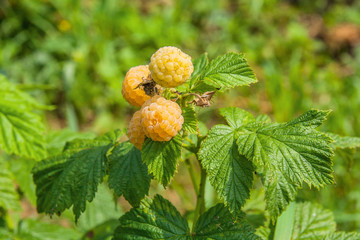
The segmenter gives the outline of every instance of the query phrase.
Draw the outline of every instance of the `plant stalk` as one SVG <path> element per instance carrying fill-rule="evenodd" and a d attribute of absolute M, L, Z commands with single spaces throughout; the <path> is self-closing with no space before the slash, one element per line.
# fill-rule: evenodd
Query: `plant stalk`
<path fill-rule="evenodd" d="M 186 159 L 185 162 L 186 166 L 187 164 L 188 169 L 193 185 L 196 195 L 197 197 L 199 193 L 199 191 L 198 186 L 196 182 L 196 179 L 192 164 L 191 165 L 190 159 Z"/>
<path fill-rule="evenodd" d="M 199 191 L 197 195 L 197 199 L 196 206 L 194 213 L 194 217 L 192 229 L 192 233 L 194 233 L 196 223 L 199 217 L 205 210 L 205 192 L 206 176 L 206 172 L 201 165 L 200 162 L 199 162 L 201 170 L 201 178 L 200 182 Z"/>

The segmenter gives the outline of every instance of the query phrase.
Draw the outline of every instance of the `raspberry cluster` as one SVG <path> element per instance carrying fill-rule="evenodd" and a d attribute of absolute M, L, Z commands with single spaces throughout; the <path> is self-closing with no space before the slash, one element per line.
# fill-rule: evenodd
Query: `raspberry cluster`
<path fill-rule="evenodd" d="M 134 67 L 129 70 L 126 75 L 123 82 L 122 91 L 123 97 L 131 104 L 141 108 L 139 111 L 135 112 L 129 124 L 128 133 L 129 140 L 140 150 L 145 140 L 145 135 L 155 141 L 170 141 L 181 130 L 184 120 L 180 106 L 174 101 L 165 99 L 161 94 L 164 88 L 171 88 L 176 87 L 186 82 L 190 77 L 193 71 L 193 65 L 190 56 L 184 53 L 179 49 L 175 47 L 163 47 L 156 51 L 152 56 L 149 66 L 145 65 Z"/>

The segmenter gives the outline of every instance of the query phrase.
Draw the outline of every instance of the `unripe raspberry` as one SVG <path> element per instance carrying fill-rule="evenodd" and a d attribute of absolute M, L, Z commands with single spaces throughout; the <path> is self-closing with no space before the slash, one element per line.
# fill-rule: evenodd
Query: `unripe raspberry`
<path fill-rule="evenodd" d="M 151 98 L 150 96 L 146 95 L 144 90 L 140 87 L 139 86 L 143 81 L 143 79 L 147 79 L 149 77 L 150 73 L 149 69 L 147 65 L 140 65 L 142 66 L 137 66 L 130 69 L 127 73 L 124 79 L 122 87 L 122 93 L 124 98 L 132 105 L 136 106 L 141 107 L 145 101 Z"/>
<path fill-rule="evenodd" d="M 128 129 L 128 135 L 130 142 L 134 144 L 140 151 L 141 149 L 145 139 L 145 134 L 141 125 L 141 110 L 140 110 L 136 112 L 135 112 L 131 120 L 130 121 Z"/>
<path fill-rule="evenodd" d="M 169 88 L 176 87 L 182 84 L 189 79 L 193 71 L 193 65 L 190 56 L 184 53 L 179 49 L 175 47 L 163 47 L 158 50 L 152 55 L 151 60 L 149 67 L 153 80 L 163 87 Z"/>
<path fill-rule="evenodd" d="M 182 127 L 184 120 L 180 106 L 176 103 L 159 96 L 155 96 L 150 99 L 146 101 L 141 110 L 141 124 L 146 135 L 148 137 L 155 141 L 169 141 L 172 137 L 176 136 Z"/>

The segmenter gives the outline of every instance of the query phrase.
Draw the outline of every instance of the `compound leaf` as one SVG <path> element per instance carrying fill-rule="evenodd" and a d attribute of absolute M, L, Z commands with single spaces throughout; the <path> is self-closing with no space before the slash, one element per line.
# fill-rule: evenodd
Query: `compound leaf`
<path fill-rule="evenodd" d="M 154 200 L 148 199 L 143 200 L 139 208 L 134 208 L 120 218 L 120 226 L 115 231 L 114 240 L 130 240 L 161 239 L 165 239 L 182 240 L 191 239 L 189 236 L 189 228 L 187 222 L 170 202 L 159 195 L 155 195 Z"/>
<path fill-rule="evenodd" d="M 236 159 L 248 159 L 254 163 L 259 171 L 265 174 L 266 197 L 268 209 L 271 213 L 273 221 L 284 210 L 290 201 L 294 200 L 298 189 L 304 182 L 311 186 L 318 188 L 334 182 L 331 158 L 333 154 L 330 144 L 333 140 L 326 135 L 313 129 L 327 116 L 328 111 L 321 111 L 313 110 L 288 123 L 272 123 L 265 121 L 258 121 L 244 110 L 233 108 L 224 108 L 219 111 L 225 118 L 230 126 L 218 125 L 211 130 L 206 140 L 202 143 L 199 155 L 204 167 L 209 172 L 210 180 L 220 196 L 229 204 L 232 211 L 236 210 L 241 205 L 247 191 L 241 190 L 243 196 L 234 200 L 233 195 L 237 193 L 229 184 L 228 179 L 237 179 L 232 174 L 240 176 L 248 185 L 234 181 L 233 186 L 251 186 L 250 175 L 243 176 L 251 171 L 251 164 L 247 167 L 235 168 Z M 235 141 L 239 151 L 233 151 Z M 227 195 L 227 191 L 232 192 Z"/>
<path fill-rule="evenodd" d="M 310 186 L 314 186 L 318 188 L 334 182 L 331 157 L 333 153 L 329 145 L 332 139 L 310 127 L 304 127 L 299 125 L 270 123 L 251 123 L 242 127 L 238 132 L 238 136 L 237 143 L 239 147 L 239 152 L 259 166 L 265 165 L 268 180 L 266 184 L 267 188 L 266 197 L 268 207 L 274 219 L 283 211 L 289 202 L 294 199 L 298 188 L 302 186 L 302 182 L 306 182 Z"/>
<path fill-rule="evenodd" d="M 149 191 L 150 183 L 150 177 L 148 174 L 147 166 L 143 163 L 141 157 L 141 153 L 134 145 L 129 142 L 124 142 L 112 149 L 112 153 L 109 157 L 109 178 L 108 180 L 110 188 L 114 189 L 117 196 L 121 196 L 123 194 L 125 198 L 130 204 L 134 206 L 139 206 L 140 202 Z"/>
<path fill-rule="evenodd" d="M 292 238 L 290 239 L 299 240 L 311 239 L 318 240 L 323 239 L 329 234 L 330 234 L 336 230 L 336 224 L 332 212 L 329 210 L 324 209 L 320 206 L 316 204 L 313 204 L 309 202 L 303 203 L 297 203 L 295 208 L 295 217 Z"/>
<path fill-rule="evenodd" d="M 178 160 L 181 156 L 182 137 L 178 134 L 169 141 L 165 142 L 153 141 L 149 138 L 146 139 L 142 147 L 142 160 L 147 164 L 149 172 L 153 174 L 158 181 L 165 186 L 168 184 L 175 173 Z"/>
<path fill-rule="evenodd" d="M 4 76 L 0 75 L 0 148 L 6 151 L 7 153 L 37 159 L 43 158 L 46 154 L 43 135 L 44 127 L 42 122 L 39 116 L 32 111 L 40 106 L 29 96 L 19 91 L 16 87 L 6 80 Z"/>
<path fill-rule="evenodd" d="M 200 78 L 204 79 L 205 83 L 218 88 L 232 88 L 238 86 L 248 86 L 249 84 L 257 82 L 256 76 L 255 75 L 248 64 L 243 54 L 229 53 L 218 57 L 211 61 Z"/>
<path fill-rule="evenodd" d="M 107 166 L 107 152 L 116 144 L 114 140 L 103 141 L 102 137 L 94 139 L 92 146 L 88 140 L 84 140 L 84 144 L 79 143 L 80 140 L 75 140 L 77 144 L 69 144 L 73 146 L 78 145 L 78 150 L 74 147 L 70 150 L 68 150 L 61 154 L 51 157 L 40 162 L 33 168 L 33 178 L 36 185 L 37 204 L 38 212 L 52 213 L 60 213 L 73 205 L 73 211 L 77 220 L 80 215 L 86 209 L 86 201 L 92 201 L 96 193 L 98 184 L 103 180 Z"/>
<path fill-rule="evenodd" d="M 257 239 L 261 239 L 255 235 L 255 231 L 252 226 L 247 223 L 244 219 L 245 214 L 243 213 L 238 214 L 237 218 L 234 217 L 224 205 L 220 203 L 210 209 L 200 216 L 196 224 L 195 229 L 194 240 L 211 240 L 219 240 L 223 239 L 232 240 L 246 239 L 248 240 Z"/>
<path fill-rule="evenodd" d="M 217 125 L 211 129 L 206 140 L 202 144 L 199 153 L 199 157 L 201 160 L 203 166 L 206 170 L 210 179 L 211 184 L 214 186 L 220 198 L 224 199 L 226 205 L 229 205 L 232 212 L 237 212 L 249 197 L 253 179 L 253 168 L 252 164 L 248 159 L 238 153 L 234 131 L 231 127 L 224 125 Z"/>

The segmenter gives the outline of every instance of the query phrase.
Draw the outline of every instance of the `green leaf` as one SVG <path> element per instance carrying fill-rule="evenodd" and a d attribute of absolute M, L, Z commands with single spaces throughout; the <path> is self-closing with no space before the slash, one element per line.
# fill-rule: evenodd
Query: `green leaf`
<path fill-rule="evenodd" d="M 327 135 L 331 137 L 335 142 L 334 142 L 330 145 L 334 148 L 339 149 L 350 149 L 359 148 L 360 146 L 360 138 L 358 137 L 353 137 L 347 136 L 343 137 L 333 133 L 327 133 Z"/>
<path fill-rule="evenodd" d="M 218 57 L 209 63 L 205 71 L 201 76 L 205 83 L 215 87 L 226 88 L 232 88 L 238 86 L 248 86 L 249 84 L 257 82 L 255 75 L 249 66 L 243 54 L 229 53 Z"/>
<path fill-rule="evenodd" d="M 264 114 L 261 114 L 259 115 L 254 119 L 259 122 L 264 122 L 269 123 L 271 122 L 271 118 L 268 116 Z"/>
<path fill-rule="evenodd" d="M 129 142 L 124 142 L 114 148 L 111 155 L 109 157 L 109 178 L 108 180 L 110 188 L 114 189 L 117 196 L 121 196 L 123 194 L 125 198 L 130 204 L 134 206 L 139 206 L 140 202 L 148 193 L 150 185 L 150 177 L 148 174 L 147 166 L 143 163 L 141 157 L 141 153 L 134 145 Z"/>
<path fill-rule="evenodd" d="M 118 218 L 116 219 L 111 219 L 101 223 L 93 228 L 89 229 L 83 236 L 81 239 L 88 240 L 89 238 L 89 236 L 91 236 L 91 240 L 108 240 L 113 239 L 113 236 L 116 228 L 117 228 L 119 224 Z"/>
<path fill-rule="evenodd" d="M 35 185 L 33 181 L 31 171 L 33 167 L 35 164 L 35 162 L 30 160 L 26 158 L 16 158 L 8 162 L 9 166 L 9 170 L 11 171 L 14 178 L 14 179 L 19 186 L 21 190 L 25 195 L 27 199 L 31 202 L 31 204 L 35 206 L 36 204 Z"/>
<path fill-rule="evenodd" d="M 116 202 L 113 196 L 113 194 L 105 184 L 104 182 L 98 186 L 98 191 L 95 197 L 92 202 L 88 203 L 85 211 L 79 218 L 77 227 L 82 232 L 86 232 L 90 231 L 106 222 L 113 220 L 117 221 L 116 227 L 118 224 L 118 219 L 122 214 L 121 208 L 117 207 Z"/>
<path fill-rule="evenodd" d="M 335 232 L 336 226 L 332 212 L 323 208 L 319 205 L 308 202 L 293 204 L 291 204 L 287 210 L 281 215 L 277 222 L 274 239 L 311 240 L 356 240 L 360 239 L 360 234 L 353 232 L 345 233 L 347 232 Z M 269 228 L 260 227 L 256 232 L 262 239 L 267 240 L 270 232 Z M 286 232 L 286 235 L 278 235 L 277 232 Z"/>
<path fill-rule="evenodd" d="M 121 135 L 122 131 L 117 129 L 117 130 L 109 132 L 101 136 L 97 137 L 93 139 L 86 139 L 78 138 L 71 141 L 67 142 L 66 143 L 63 150 L 64 152 L 69 151 L 79 151 L 79 150 L 94 146 L 100 146 L 105 145 L 111 143 L 115 143 Z"/>
<path fill-rule="evenodd" d="M 148 199 L 143 200 L 139 208 L 134 208 L 120 218 L 120 226 L 115 231 L 114 240 L 134 240 L 157 239 L 165 239 L 182 240 L 191 239 L 189 236 L 189 228 L 187 222 L 170 202 L 159 195 L 155 195 L 154 200 Z"/>
<path fill-rule="evenodd" d="M 191 76 L 191 78 L 189 82 L 189 92 L 198 93 L 203 93 L 208 91 L 212 91 L 216 90 L 216 87 L 210 85 L 205 83 L 201 77 L 202 73 L 203 74 L 207 67 L 209 62 L 208 58 L 207 53 L 204 53 L 204 54 L 194 61 L 194 71 Z"/>
<path fill-rule="evenodd" d="M 313 129 L 313 128 L 319 124 L 319 119 L 324 119 L 324 114 L 319 117 L 319 114 L 305 114 L 298 118 L 288 123 L 279 124 L 277 123 L 252 122 L 245 124 L 237 129 L 237 142 L 239 149 L 239 153 L 244 155 L 254 163 L 258 168 L 264 166 L 266 170 L 266 198 L 269 211 L 273 220 L 284 210 L 289 202 L 294 200 L 297 190 L 304 182 L 311 186 L 318 188 L 334 182 L 331 158 L 333 154 L 330 144 L 333 140 L 326 135 Z"/>
<path fill-rule="evenodd" d="M 65 228 L 59 225 L 52 224 L 38 221 L 34 219 L 26 219 L 21 221 L 19 225 L 19 229 L 15 239 L 20 239 L 43 240 L 64 240 L 62 239 L 76 240 L 80 238 L 81 234 L 75 230 L 70 228 Z"/>
<path fill-rule="evenodd" d="M 66 128 L 56 131 L 52 131 L 46 134 L 46 145 L 47 151 L 53 155 L 58 154 L 60 154 L 63 150 L 66 143 L 67 142 L 72 141 L 78 138 L 81 139 L 92 139 L 97 136 L 93 133 L 89 132 L 76 132 Z"/>
<path fill-rule="evenodd" d="M 269 236 L 271 232 L 270 228 L 266 228 L 268 227 L 260 226 L 262 227 L 257 228 L 255 234 L 260 237 L 261 240 L 268 240 L 269 238 Z"/>
<path fill-rule="evenodd" d="M 288 175 L 289 180 L 300 186 L 303 180 L 310 186 L 314 186 L 318 188 L 334 182 L 332 172 L 332 163 L 331 159 L 333 153 L 329 145 L 332 139 L 321 133 L 309 127 L 293 126 L 285 124 L 270 123 L 260 124 L 249 124 L 242 127 L 238 132 L 238 138 L 237 142 L 239 147 L 239 152 L 243 154 L 257 164 L 263 164 L 272 170 L 277 170 Z"/>
<path fill-rule="evenodd" d="M 191 78 L 189 82 L 189 87 L 191 90 L 198 81 L 200 79 L 198 78 L 204 71 L 209 62 L 207 53 L 205 53 L 195 60 L 193 64 L 194 68 L 194 70 L 191 76 Z"/>
<path fill-rule="evenodd" d="M 194 106 L 190 106 L 182 109 L 182 115 L 184 118 L 184 122 L 182 126 L 182 129 L 190 134 L 197 134 L 198 130 L 198 125 L 197 127 L 198 122 L 195 111 Z"/>
<path fill-rule="evenodd" d="M 21 90 L 24 85 L 16 85 L 7 80 L 7 79 L 4 75 L 0 74 L 0 96 L 8 101 L 9 104 L 18 105 L 19 108 L 30 109 L 50 110 L 55 109 L 51 106 L 44 105 L 40 103 L 35 99 L 31 96 Z"/>
<path fill-rule="evenodd" d="M 81 213 L 85 211 L 86 205 L 86 201 L 92 201 L 94 197 L 99 183 L 102 182 L 108 164 L 106 155 L 116 142 L 115 138 L 106 140 L 102 137 L 93 140 L 93 145 L 88 139 L 83 142 L 76 140 L 68 145 L 72 147 L 62 154 L 51 157 L 40 162 L 33 168 L 33 178 L 36 185 L 37 207 L 39 213 L 43 212 L 52 214 L 55 213 L 60 213 L 73 205 L 73 211 L 77 220 Z M 75 146 L 79 147 L 76 150 Z"/>
<path fill-rule="evenodd" d="M 237 212 L 244 204 L 246 199 L 249 198 L 249 194 L 253 179 L 253 168 L 252 163 L 243 156 L 239 154 L 236 144 L 235 133 L 233 129 L 225 125 L 217 125 L 211 129 L 206 140 L 202 142 L 199 153 L 199 157 L 203 166 L 206 170 L 211 183 L 216 190 L 220 198 L 224 199 L 225 203 L 229 206 L 232 212 Z"/>
<path fill-rule="evenodd" d="M 222 108 L 220 109 L 220 113 L 226 120 L 231 127 L 235 129 L 247 123 L 255 121 L 255 119 L 253 116 L 253 115 L 246 111 L 236 107 L 229 107 L 225 108 Z"/>
<path fill-rule="evenodd" d="M 332 212 L 328 210 L 322 208 L 321 206 L 307 202 L 303 203 L 296 203 L 295 215 L 294 228 L 291 240 L 292 239 L 297 240 L 304 239 L 302 240 L 309 239 L 323 239 L 329 234 L 335 231 L 336 225 Z"/>
<path fill-rule="evenodd" d="M 270 213 L 273 220 L 283 212 L 291 201 L 294 201 L 296 196 L 298 187 L 293 183 L 281 172 L 276 170 L 274 171 L 266 171 L 265 181 L 264 186 L 265 184 L 266 191 L 265 195 L 267 203 L 267 208 Z"/>
<path fill-rule="evenodd" d="M 46 154 L 43 135 L 44 127 L 42 122 L 39 116 L 33 112 L 34 108 L 38 107 L 34 99 L 18 90 L 15 86 L 8 82 L 4 76 L 0 75 L 0 149 L 5 150 L 7 153 L 37 159 L 43 158 Z"/>
<path fill-rule="evenodd" d="M 149 172 L 153 174 L 158 181 L 165 186 L 168 184 L 175 173 L 178 160 L 181 156 L 181 151 L 182 139 L 179 133 L 177 136 L 173 137 L 170 141 L 164 142 L 153 141 L 148 137 L 142 147 L 142 160 L 147 164 Z"/>
<path fill-rule="evenodd" d="M 190 88 L 190 92 L 195 93 L 204 93 L 210 91 L 215 91 L 220 89 L 216 87 L 208 84 L 204 81 L 199 81 L 196 85 L 195 84 L 191 90 Z"/>
<path fill-rule="evenodd" d="M 287 123 L 288 126 L 295 126 L 297 125 L 307 127 L 311 127 L 315 128 L 319 126 L 324 122 L 331 111 L 332 110 L 311 110 L 303 114 L 297 118 Z"/>
<path fill-rule="evenodd" d="M 360 233 L 356 232 L 337 232 L 329 234 L 323 239 L 326 240 L 359 240 L 360 238 Z"/>
<path fill-rule="evenodd" d="M 15 189 L 15 186 L 12 179 L 13 179 L 11 173 L 7 168 L 4 163 L 0 162 L 0 207 L 2 207 L 6 210 L 18 210 L 20 209 L 19 198 L 17 193 Z"/>
<path fill-rule="evenodd" d="M 247 223 L 244 219 L 245 213 L 238 214 L 237 218 L 234 218 L 227 208 L 222 204 L 218 204 L 211 208 L 199 217 L 198 221 L 196 223 L 195 229 L 194 240 L 198 240 L 202 239 L 207 240 L 221 240 L 223 239 L 232 240 L 247 239 L 245 240 L 259 239 L 259 237 L 254 234 L 254 230 L 252 226 Z"/>
<path fill-rule="evenodd" d="M 204 167 L 208 170 L 211 182 L 217 190 L 220 197 L 224 197 L 226 202 L 226 196 L 222 189 L 226 189 L 227 174 L 231 173 L 231 168 L 227 169 L 228 163 L 232 161 L 230 156 L 236 156 L 232 150 L 234 138 L 238 147 L 238 155 L 243 155 L 254 163 L 259 170 L 265 174 L 266 180 L 265 182 L 267 206 L 273 220 L 284 210 L 290 201 L 294 200 L 297 190 L 304 182 L 311 186 L 318 188 L 334 182 L 331 158 L 333 154 L 330 144 L 332 140 L 326 135 L 315 130 L 314 127 L 319 125 L 319 121 L 324 119 L 328 112 L 322 111 L 311 111 L 288 123 L 277 124 L 279 123 L 256 122 L 250 114 L 243 110 L 234 108 L 221 109 L 221 114 L 224 116 L 231 127 L 220 125 L 215 126 L 210 132 L 206 140 L 202 143 L 200 151 L 200 158 L 203 162 Z M 231 210 L 236 209 L 230 205 Z M 234 170 L 235 174 L 240 170 Z"/>

